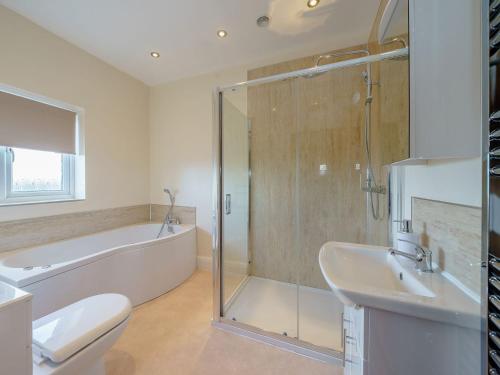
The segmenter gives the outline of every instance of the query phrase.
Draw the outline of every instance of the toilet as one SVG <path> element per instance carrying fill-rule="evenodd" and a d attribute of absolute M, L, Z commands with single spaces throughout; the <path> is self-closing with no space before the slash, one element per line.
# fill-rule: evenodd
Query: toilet
<path fill-rule="evenodd" d="M 119 294 L 101 294 L 86 298 L 47 315 L 33 322 L 32 343 L 33 375 L 104 375 L 105 371 L 103 357 L 120 336 L 127 325 L 131 310 L 131 303 L 127 297 Z"/>

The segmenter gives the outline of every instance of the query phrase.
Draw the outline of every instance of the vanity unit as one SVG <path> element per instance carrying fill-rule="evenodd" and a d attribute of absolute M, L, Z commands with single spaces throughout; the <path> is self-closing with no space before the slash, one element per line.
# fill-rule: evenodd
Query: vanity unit
<path fill-rule="evenodd" d="M 0 373 L 7 374 L 25 375 L 32 374 L 32 352 L 31 348 L 32 338 L 32 325 L 31 311 L 32 295 L 8 284 L 0 282 Z"/>
<path fill-rule="evenodd" d="M 481 150 L 481 127 L 482 109 L 481 96 L 482 92 L 481 83 L 482 66 L 481 45 L 481 8 L 478 2 L 469 0 L 409 0 L 410 87 L 410 159 L 462 158 L 479 157 Z"/>
<path fill-rule="evenodd" d="M 389 248 L 383 247 L 335 242 L 327 242 L 321 249 L 319 257 L 320 266 L 325 279 L 335 294 L 345 305 L 343 321 L 343 335 L 345 375 L 419 375 L 423 374 L 450 375 L 480 374 L 480 352 L 482 336 L 480 326 L 480 303 L 460 289 L 436 269 L 432 273 L 417 271 L 414 262 L 391 253 Z"/>
<path fill-rule="evenodd" d="M 431 159 L 480 157 L 481 153 L 482 83 L 481 24 L 481 6 L 479 2 L 471 0 L 383 0 L 384 10 L 378 28 L 378 46 L 392 44 L 397 40 L 405 39 L 409 47 L 409 124 L 400 124 L 409 127 L 408 148 L 393 161 L 411 164 Z M 397 94 L 406 95 L 404 88 Z"/>

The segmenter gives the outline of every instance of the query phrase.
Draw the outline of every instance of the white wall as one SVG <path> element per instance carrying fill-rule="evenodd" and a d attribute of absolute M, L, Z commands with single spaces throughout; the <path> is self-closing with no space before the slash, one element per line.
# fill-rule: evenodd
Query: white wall
<path fill-rule="evenodd" d="M 472 206 L 481 207 L 482 191 L 482 166 L 480 157 L 471 159 L 458 159 L 438 160 L 428 161 L 428 163 L 423 165 L 405 166 L 403 175 L 404 183 L 404 217 L 411 220 L 411 197 L 418 197 L 435 200 Z"/>
<path fill-rule="evenodd" d="M 84 108 L 85 113 L 86 165 L 86 201 L 31 205 L 0 208 L 0 221 L 70 212 L 149 203 L 149 156 L 148 111 L 149 88 L 137 80 L 123 73 L 34 24 L 28 20 L 0 6 L 0 83 L 9 85 Z"/>
<path fill-rule="evenodd" d="M 18 15 L 0 6 L 0 45 L 2 52 L 0 63 L 0 83 L 12 86 L 77 106 L 85 108 L 86 172 L 86 200 L 74 202 L 0 207 L 0 221 L 147 203 L 166 203 L 166 197 L 162 190 L 164 186 L 174 187 L 178 193 L 177 204 L 197 207 L 199 254 L 210 256 L 211 241 L 212 127 L 212 91 L 215 86 L 246 80 L 246 67 L 182 80 L 151 88 L 123 73 Z M 233 101 L 245 113 L 245 98 Z"/>
<path fill-rule="evenodd" d="M 212 130 L 213 126 L 212 103 L 212 90 L 218 85 L 223 85 L 246 80 L 246 68 L 242 68 L 185 79 L 152 88 L 150 99 L 150 144 L 151 170 L 150 187 L 152 203 L 167 204 L 167 198 L 162 191 L 163 187 L 171 187 L 177 191 L 177 205 L 195 206 L 197 210 L 198 240 L 198 254 L 202 256 L 211 256 L 212 206 L 211 192 L 212 184 Z"/>

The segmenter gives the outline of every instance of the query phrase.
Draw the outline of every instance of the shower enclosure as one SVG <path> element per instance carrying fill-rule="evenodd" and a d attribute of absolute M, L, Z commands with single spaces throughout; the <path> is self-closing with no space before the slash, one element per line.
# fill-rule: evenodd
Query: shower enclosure
<path fill-rule="evenodd" d="M 332 293 L 323 279 L 318 260 L 319 249 L 327 241 L 337 241 L 386 245 L 389 241 L 390 219 L 390 177 L 388 165 L 393 161 L 404 159 L 408 153 L 408 73 L 407 48 L 372 54 L 357 47 L 355 51 L 344 51 L 249 71 L 249 81 L 215 90 L 215 118 L 214 237 L 214 322 L 226 328 L 281 345 L 293 350 L 329 361 L 342 360 L 345 342 L 343 326 L 343 305 Z"/>

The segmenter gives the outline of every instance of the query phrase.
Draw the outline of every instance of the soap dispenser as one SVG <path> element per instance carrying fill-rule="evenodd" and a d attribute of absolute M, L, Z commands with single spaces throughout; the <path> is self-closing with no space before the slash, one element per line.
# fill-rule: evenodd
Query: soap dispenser
<path fill-rule="evenodd" d="M 412 229 L 412 221 L 408 219 L 399 220 L 395 221 L 401 224 L 397 232 L 396 237 L 396 242 L 395 246 L 398 250 L 406 252 L 412 254 L 415 252 L 413 245 L 407 242 L 400 241 L 400 240 L 409 241 L 415 243 L 419 243 L 419 238 L 418 234 L 414 233 Z"/>
<path fill-rule="evenodd" d="M 411 233 L 412 231 L 411 224 L 411 220 L 405 219 L 401 220 L 395 220 L 394 222 L 400 223 L 400 227 L 398 231 L 398 233 Z"/>

